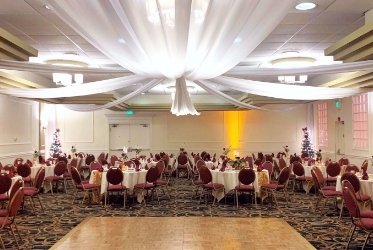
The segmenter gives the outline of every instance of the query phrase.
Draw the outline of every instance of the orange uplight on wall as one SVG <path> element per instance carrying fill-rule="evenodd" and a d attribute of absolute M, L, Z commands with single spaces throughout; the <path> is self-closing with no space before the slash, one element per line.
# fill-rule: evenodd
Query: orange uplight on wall
<path fill-rule="evenodd" d="M 224 119 L 226 131 L 226 141 L 230 144 L 225 147 L 231 146 L 232 149 L 228 156 L 232 158 L 234 157 L 234 150 L 238 148 L 239 146 L 239 133 L 238 128 L 239 128 L 238 124 L 239 118 L 238 120 L 239 111 L 224 111 Z"/>

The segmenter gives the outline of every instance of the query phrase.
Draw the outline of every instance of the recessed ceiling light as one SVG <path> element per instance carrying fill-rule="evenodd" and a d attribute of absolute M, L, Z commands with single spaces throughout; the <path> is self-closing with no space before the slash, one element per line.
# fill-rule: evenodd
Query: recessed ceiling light
<path fill-rule="evenodd" d="M 47 60 L 45 63 L 53 65 L 68 66 L 83 67 L 87 67 L 88 65 L 88 64 L 83 62 L 72 60 L 64 60 L 58 59 L 60 60 Z"/>
<path fill-rule="evenodd" d="M 48 5 L 44 5 L 43 7 L 49 10 L 51 9 Z"/>
<path fill-rule="evenodd" d="M 144 91 L 142 94 L 143 95 L 145 95 Z"/>
<path fill-rule="evenodd" d="M 303 2 L 305 3 L 300 3 L 294 7 L 298 10 L 309 10 L 314 9 L 317 5 L 315 3 L 309 2 Z"/>
<path fill-rule="evenodd" d="M 306 57 L 286 57 L 288 58 L 283 58 L 274 60 L 271 62 L 273 66 L 277 67 L 286 68 L 292 68 L 299 67 L 312 66 L 315 61 L 315 59 L 314 58 Z"/>

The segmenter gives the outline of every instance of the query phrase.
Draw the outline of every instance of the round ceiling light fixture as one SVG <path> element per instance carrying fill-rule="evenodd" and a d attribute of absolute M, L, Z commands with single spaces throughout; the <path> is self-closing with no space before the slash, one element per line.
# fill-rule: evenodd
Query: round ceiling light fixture
<path fill-rule="evenodd" d="M 63 60 L 59 59 L 57 60 L 47 60 L 46 62 L 47 64 L 63 66 L 80 67 L 88 67 L 88 64 L 83 62 L 72 60 Z"/>
<path fill-rule="evenodd" d="M 304 11 L 305 10 L 309 10 L 314 9 L 317 5 L 315 3 L 309 2 L 305 2 L 303 3 L 299 3 L 299 4 L 295 6 L 295 9 Z"/>
<path fill-rule="evenodd" d="M 273 60 L 271 63 L 273 66 L 283 68 L 287 68 L 304 67 L 313 65 L 316 60 L 314 58 L 306 57 L 289 57 L 285 58 L 282 58 Z"/>

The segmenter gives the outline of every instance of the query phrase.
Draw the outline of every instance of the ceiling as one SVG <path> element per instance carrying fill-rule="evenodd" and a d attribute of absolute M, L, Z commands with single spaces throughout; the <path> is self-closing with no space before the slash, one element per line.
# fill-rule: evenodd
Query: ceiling
<path fill-rule="evenodd" d="M 314 10 L 300 11 L 294 8 L 287 15 L 258 47 L 237 65 L 256 67 L 272 67 L 270 62 L 275 59 L 285 57 L 284 52 L 294 51 L 299 52 L 295 55 L 311 57 L 316 59 L 315 65 L 336 63 L 331 56 L 324 56 L 324 50 L 347 35 L 365 25 L 364 13 L 373 9 L 373 0 L 361 0 L 357 1 L 345 0 L 311 0 L 318 5 Z M 90 67 L 107 68 L 120 68 L 122 67 L 102 53 L 82 37 L 50 10 L 46 8 L 42 0 L 1 0 L 0 13 L 0 27 L 38 50 L 38 57 L 31 57 L 29 61 L 43 63 L 51 59 L 71 59 L 86 62 Z M 143 110 L 169 110 L 171 103 L 170 94 L 166 87 L 169 83 L 158 85 L 143 95 L 117 107 L 116 110 L 124 110 L 128 108 Z M 197 86 L 191 92 L 191 98 L 197 109 L 206 110 L 223 110 L 236 109 L 236 107 L 216 98 Z M 137 89 L 139 84 L 104 95 L 96 95 L 88 97 L 68 98 L 48 101 L 58 103 L 90 103 L 103 104 Z M 217 89 L 237 99 L 248 100 L 255 105 L 260 105 L 282 103 L 300 103 L 299 101 L 281 100 L 258 96 L 251 96 L 244 93 L 216 85 Z M 90 82 L 113 78 L 126 75 L 127 74 L 84 74 L 84 82 Z M 53 86 L 51 74 L 37 73 L 38 84 L 49 87 Z M 317 81 L 312 79 L 322 79 L 317 75 L 309 76 L 307 85 L 321 85 L 325 82 Z M 250 80 L 255 80 L 271 82 L 277 82 L 277 77 L 267 77 L 251 77 Z M 34 73 L 21 75 L 25 79 L 29 80 Z M 16 72 L 5 71 L 10 74 L 20 74 Z"/>

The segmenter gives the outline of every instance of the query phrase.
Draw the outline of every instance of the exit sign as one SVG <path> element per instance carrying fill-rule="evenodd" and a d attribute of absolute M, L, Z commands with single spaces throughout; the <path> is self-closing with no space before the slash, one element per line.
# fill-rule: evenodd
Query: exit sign
<path fill-rule="evenodd" d="M 131 110 L 129 110 L 125 112 L 127 113 L 125 114 L 129 115 L 133 115 L 133 111 Z"/>

